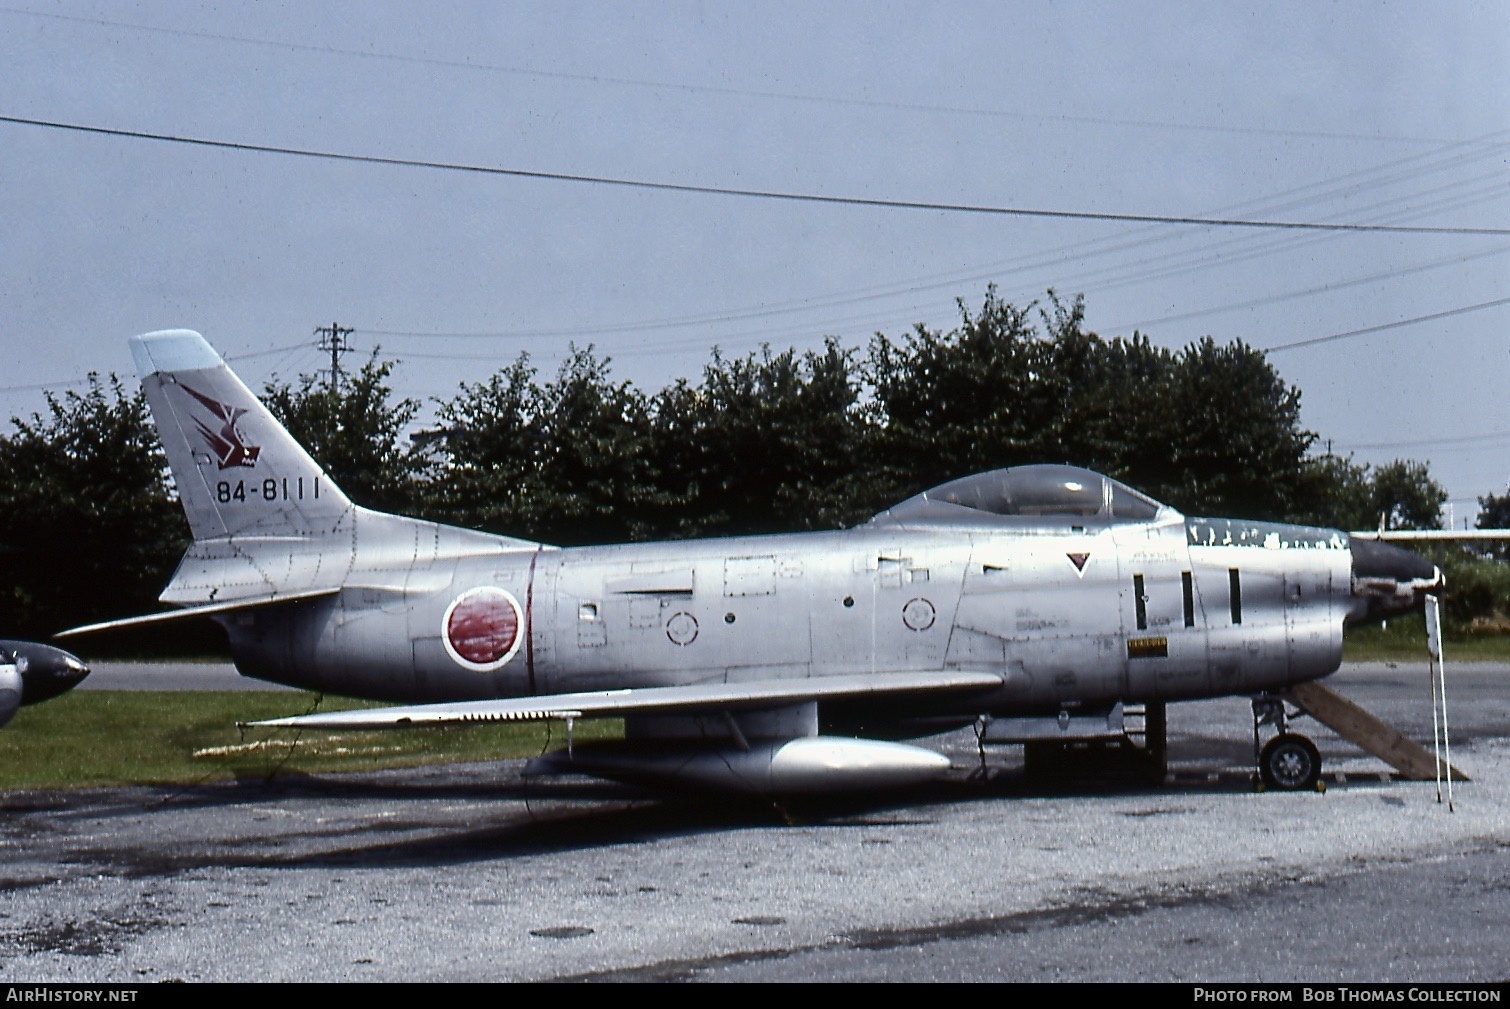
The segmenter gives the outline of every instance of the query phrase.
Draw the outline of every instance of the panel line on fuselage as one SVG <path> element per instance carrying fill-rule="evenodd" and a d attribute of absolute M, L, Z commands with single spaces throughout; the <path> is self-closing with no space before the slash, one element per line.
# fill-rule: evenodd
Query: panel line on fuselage
<path fill-rule="evenodd" d="M 536 682 L 534 647 L 534 603 L 535 577 L 538 558 L 543 548 L 538 546 L 531 556 L 526 577 L 525 638 L 526 666 L 528 689 L 531 695 L 539 694 Z"/>

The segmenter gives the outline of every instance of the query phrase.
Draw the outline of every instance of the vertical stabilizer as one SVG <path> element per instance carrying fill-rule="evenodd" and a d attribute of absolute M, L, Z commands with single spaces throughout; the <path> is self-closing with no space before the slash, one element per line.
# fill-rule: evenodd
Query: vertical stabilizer
<path fill-rule="evenodd" d="M 131 338 L 130 347 L 195 541 L 252 536 L 311 537 L 335 531 L 353 510 L 352 503 L 197 332 L 172 329 Z"/>

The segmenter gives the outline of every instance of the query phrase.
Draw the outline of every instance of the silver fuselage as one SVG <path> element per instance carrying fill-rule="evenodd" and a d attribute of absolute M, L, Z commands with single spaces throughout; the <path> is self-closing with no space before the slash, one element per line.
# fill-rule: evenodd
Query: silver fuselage
<path fill-rule="evenodd" d="M 1187 518 L 1167 508 L 1151 521 L 1097 522 L 1059 518 L 932 522 L 878 521 L 847 531 L 574 548 L 528 547 L 463 530 L 358 510 L 349 517 L 349 563 L 337 595 L 224 616 L 238 668 L 247 675 L 313 690 L 406 702 L 512 697 L 606 689 L 947 669 L 999 672 L 1002 687 L 961 702 L 973 712 L 1003 712 L 1262 692 L 1329 675 L 1338 668 L 1351 599 L 1348 536 L 1335 530 Z M 459 600 L 485 588 L 515 609 L 495 631 L 510 648 L 472 660 L 458 654 L 448 617 Z M 277 563 L 296 581 L 300 564 L 297 544 L 281 548 Z M 195 595 L 193 550 L 174 585 Z M 206 576 L 221 577 L 223 558 L 204 558 Z"/>

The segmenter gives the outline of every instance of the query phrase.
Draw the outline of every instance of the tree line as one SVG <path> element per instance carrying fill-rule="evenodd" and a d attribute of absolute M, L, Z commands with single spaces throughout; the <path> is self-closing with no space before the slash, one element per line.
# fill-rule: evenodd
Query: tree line
<path fill-rule="evenodd" d="M 1316 450 L 1317 434 L 1302 428 L 1300 390 L 1284 383 L 1259 349 L 1208 337 L 1177 350 L 1155 346 L 1143 334 L 1107 339 L 1085 329 L 1083 298 L 1013 306 L 989 288 L 977 311 L 961 303 L 959 324 L 945 331 L 919 326 L 899 337 L 878 334 L 862 349 L 827 340 L 820 350 L 762 350 L 738 358 L 713 351 L 698 381 L 678 380 L 652 393 L 613 377 L 609 359 L 575 346 L 552 376 L 543 376 L 525 354 L 435 405 L 435 427 L 412 433 L 422 403 L 395 396 L 390 381 L 397 363 L 376 353 L 337 389 L 309 377 L 267 383 L 263 400 L 356 502 L 367 506 L 560 545 L 838 528 L 855 524 L 913 493 L 968 473 L 1034 462 L 1067 462 L 1102 471 L 1190 514 L 1228 515 L 1352 528 L 1438 528 L 1446 495 L 1423 464 L 1405 459 L 1377 468 Z M 150 611 L 189 539 L 141 392 L 91 373 L 87 391 L 47 396 L 47 412 L 17 419 L 0 442 L 0 566 L 0 629 L 8 636 L 45 636 L 67 626 Z"/>

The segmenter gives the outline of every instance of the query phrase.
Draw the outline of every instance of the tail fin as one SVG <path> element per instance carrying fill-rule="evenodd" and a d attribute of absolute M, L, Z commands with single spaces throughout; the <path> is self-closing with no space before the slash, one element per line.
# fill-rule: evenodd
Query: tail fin
<path fill-rule="evenodd" d="M 175 329 L 133 337 L 130 345 L 194 540 L 160 599 L 183 610 L 93 624 L 59 633 L 62 637 L 204 616 L 220 619 L 247 608 L 295 603 L 339 594 L 356 575 L 363 590 L 398 593 L 426 590 L 451 580 L 451 567 L 437 560 L 544 548 L 539 544 L 356 507 L 198 333 Z"/>
<path fill-rule="evenodd" d="M 334 531 L 354 507 L 348 498 L 197 332 L 171 329 L 135 337 L 129 343 L 195 541 L 250 536 L 309 536 Z"/>

